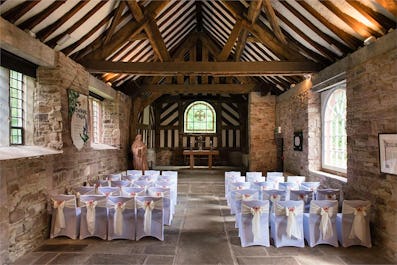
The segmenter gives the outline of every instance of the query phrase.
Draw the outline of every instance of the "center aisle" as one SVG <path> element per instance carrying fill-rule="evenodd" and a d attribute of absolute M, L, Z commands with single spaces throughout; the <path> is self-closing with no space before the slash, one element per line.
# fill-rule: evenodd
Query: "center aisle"
<path fill-rule="evenodd" d="M 237 264 L 233 257 L 230 244 L 227 236 L 224 217 L 222 212 L 226 205 L 224 197 L 224 171 L 214 170 L 188 170 L 179 172 L 178 181 L 179 181 L 178 190 L 179 196 L 177 213 L 183 215 L 180 234 L 175 261 L 175 264 Z"/>

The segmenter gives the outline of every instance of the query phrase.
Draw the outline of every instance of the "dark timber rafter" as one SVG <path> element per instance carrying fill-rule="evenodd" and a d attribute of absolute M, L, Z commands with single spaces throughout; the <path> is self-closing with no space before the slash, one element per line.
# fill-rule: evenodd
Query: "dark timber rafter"
<path fill-rule="evenodd" d="M 2 14 L 2 17 L 12 23 L 14 23 L 15 22 L 30 10 L 36 5 L 41 2 L 39 1 L 41 0 L 38 0 L 34 1 L 26 1 Z"/>
<path fill-rule="evenodd" d="M 147 14 L 145 15 L 136 0 L 128 0 L 127 3 L 133 15 L 138 22 L 142 22 L 146 20 L 147 23 L 145 23 L 144 29 L 148 37 L 152 47 L 158 57 L 162 61 L 169 61 L 171 59 L 159 29 L 155 21 L 154 17 Z"/>
<path fill-rule="evenodd" d="M 125 7 L 125 2 L 123 1 L 119 1 L 119 5 L 118 6 L 115 14 L 110 25 L 108 30 L 107 30 L 105 38 L 103 42 L 104 44 L 108 43 L 115 30 L 117 25 L 118 25 L 121 20 L 122 14 Z"/>
<path fill-rule="evenodd" d="M 266 61 L 244 62 L 196 62 L 192 61 L 184 62 L 121 62 L 99 61 L 86 61 L 84 65 L 86 66 L 87 70 L 93 73 L 108 73 L 112 72 L 154 76 L 165 76 L 169 75 L 173 76 L 181 74 L 186 75 L 190 74 L 195 75 L 230 76 L 243 76 L 270 75 L 274 76 L 281 75 L 296 75 L 315 72 L 319 71 L 322 67 L 315 63 L 308 61 L 304 62 L 282 61 Z"/>
<path fill-rule="evenodd" d="M 266 15 L 269 21 L 274 32 L 274 33 L 278 39 L 280 41 L 285 44 L 287 42 L 283 33 L 282 32 L 276 16 L 270 0 L 264 0 L 263 5 Z"/>
<path fill-rule="evenodd" d="M 59 0 L 61 1 L 56 1 L 49 6 L 45 9 L 29 19 L 20 24 L 19 27 L 23 29 L 27 29 L 31 30 L 32 29 L 41 22 L 45 19 L 53 12 L 66 2 L 66 0 Z"/>
<path fill-rule="evenodd" d="M 87 1 L 82 1 L 78 2 L 75 6 L 64 15 L 56 21 L 55 22 L 39 31 L 36 35 L 38 39 L 39 39 L 43 42 L 54 32 L 61 26 L 65 23 L 74 15 L 79 11 L 87 4 L 88 4 L 90 0 L 85 0 Z"/>
<path fill-rule="evenodd" d="M 256 1 L 251 1 L 250 5 L 248 9 L 247 21 L 251 24 L 255 24 L 258 17 L 261 11 L 262 4 L 262 0 L 258 0 Z M 247 28 L 243 28 L 240 32 L 236 48 L 235 57 L 235 61 L 240 61 L 241 56 L 245 47 L 247 38 L 249 33 Z"/>

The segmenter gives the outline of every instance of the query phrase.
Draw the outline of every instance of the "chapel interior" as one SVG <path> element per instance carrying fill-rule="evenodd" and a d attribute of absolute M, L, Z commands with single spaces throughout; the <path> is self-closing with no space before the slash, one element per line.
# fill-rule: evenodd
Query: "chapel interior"
<path fill-rule="evenodd" d="M 0 264 L 325 264 L 396 264 L 397 259 L 397 2 L 393 0 L 198 0 L 190 1 L 168 0 L 0 0 Z M 258 246 L 242 247 L 241 232 L 230 209 L 225 176 L 233 170 L 244 176 L 249 172 L 261 172 L 264 178 L 271 172 L 283 172 L 283 176 L 304 176 L 307 182 L 319 183 L 321 188 L 339 190 L 343 200 L 364 200 L 371 204 L 364 216 L 369 222 L 371 246 L 337 247 L 326 245 L 295 247 Z M 51 196 L 72 192 L 76 188 L 118 174 L 126 175 L 133 167 L 132 143 L 139 133 L 147 149 L 146 158 L 150 170 L 178 172 L 177 195 L 172 223 L 164 227 L 164 240 L 148 237 L 138 240 L 71 239 L 67 237 L 50 238 L 53 214 Z"/>

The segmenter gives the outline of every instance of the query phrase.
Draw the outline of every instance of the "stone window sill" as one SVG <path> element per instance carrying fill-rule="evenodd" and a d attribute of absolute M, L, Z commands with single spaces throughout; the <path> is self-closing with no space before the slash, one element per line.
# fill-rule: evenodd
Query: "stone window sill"
<path fill-rule="evenodd" d="M 333 174 L 322 171 L 312 170 L 311 169 L 310 174 L 316 176 L 316 177 L 331 178 L 340 181 L 340 182 L 347 183 L 347 178 Z"/>
<path fill-rule="evenodd" d="M 53 149 L 40 146 L 9 146 L 5 147 L 0 147 L 0 160 L 7 160 L 23 158 L 34 157 L 50 155 L 61 154 L 64 152 L 62 151 Z"/>
<path fill-rule="evenodd" d="M 117 147 L 105 144 L 91 143 L 91 148 L 94 150 L 118 150 L 119 148 Z"/>

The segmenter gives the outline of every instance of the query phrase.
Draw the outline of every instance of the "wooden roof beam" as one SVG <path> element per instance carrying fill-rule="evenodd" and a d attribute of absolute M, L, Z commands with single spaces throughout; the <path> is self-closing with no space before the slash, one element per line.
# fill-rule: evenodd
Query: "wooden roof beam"
<path fill-rule="evenodd" d="M 318 20 L 325 26 L 335 34 L 353 49 L 355 49 L 362 45 L 362 41 L 354 36 L 342 30 L 338 27 L 333 24 L 316 10 L 311 5 L 304 1 L 297 1 L 298 5 L 299 4 L 307 11 Z"/>
<path fill-rule="evenodd" d="M 98 1 L 100 2 L 86 14 L 85 15 L 85 16 L 77 21 L 64 32 L 56 36 L 47 42 L 45 43 L 52 48 L 53 48 L 58 44 L 56 43 L 66 35 L 72 33 L 78 28 L 87 20 L 92 16 L 102 7 L 108 2 L 105 1 Z"/>
<path fill-rule="evenodd" d="M 235 24 L 229 36 L 227 41 L 219 55 L 217 56 L 217 60 L 220 61 L 226 61 L 229 56 L 242 29 L 242 20 L 238 19 Z"/>
<path fill-rule="evenodd" d="M 364 37 L 362 38 L 367 38 L 371 36 L 371 35 L 375 37 L 380 37 L 383 35 L 369 27 L 347 14 L 343 12 L 334 4 L 331 1 L 327 0 L 320 0 L 320 2 L 336 15 L 346 23 L 354 30 L 362 36 Z"/>
<path fill-rule="evenodd" d="M 397 17 L 397 2 L 392 0 L 376 0 L 376 2 L 377 2 L 391 13 L 396 17 Z"/>
<path fill-rule="evenodd" d="M 256 23 L 256 21 L 261 11 L 262 4 L 262 0 L 258 0 L 256 1 L 251 1 L 250 5 L 248 9 L 247 20 L 251 25 Z M 236 47 L 235 56 L 235 61 L 240 61 L 241 57 L 242 54 L 245 47 L 248 36 L 248 32 L 247 28 L 243 28 L 240 32 Z"/>
<path fill-rule="evenodd" d="M 282 32 L 276 16 L 270 0 L 264 0 L 263 2 L 263 6 L 267 17 L 274 32 L 278 40 L 285 44 L 287 43 L 287 42 L 283 33 Z"/>
<path fill-rule="evenodd" d="M 312 22 L 299 12 L 286 1 L 279 2 L 283 5 L 293 14 L 307 26 L 323 39 L 327 42 L 333 45 L 346 54 L 351 52 L 353 50 L 352 49 L 344 44 L 328 35 L 316 27 Z"/>
<path fill-rule="evenodd" d="M 125 7 L 125 2 L 123 1 L 119 1 L 119 4 L 117 8 L 114 16 L 112 20 L 111 24 L 107 30 L 105 38 L 103 42 L 104 45 L 109 42 L 109 41 L 115 30 L 117 25 L 120 23 L 123 11 Z"/>
<path fill-rule="evenodd" d="M 153 85 L 149 85 L 146 87 L 152 91 L 157 91 L 163 94 L 173 94 L 194 93 L 212 93 L 216 94 L 217 93 L 236 94 L 247 93 L 253 91 L 257 87 L 257 83 L 252 83 L 248 84 L 171 84 Z"/>
<path fill-rule="evenodd" d="M 11 23 L 14 23 L 41 1 L 42 0 L 36 0 L 34 1 L 25 1 L 18 5 L 3 13 L 2 16 L 3 18 L 7 20 Z M 5 2 L 0 2 L 2 3 L 6 2 L 4 1 Z"/>
<path fill-rule="evenodd" d="M 394 28 L 396 26 L 396 22 L 395 22 L 382 14 L 377 12 L 365 5 L 358 1 L 348 0 L 346 1 L 357 10 L 376 27 L 385 34 L 390 28 Z M 386 29 L 382 26 L 385 25 Z"/>
<path fill-rule="evenodd" d="M 121 62 L 99 61 L 86 61 L 82 62 L 89 72 L 94 73 L 119 73 L 154 76 L 196 75 L 229 76 L 254 76 L 269 75 L 273 76 L 284 75 L 296 75 L 310 73 L 319 71 L 323 66 L 309 61 L 304 62 L 284 61 L 267 61 L 245 62 L 164 62 Z"/>
<path fill-rule="evenodd" d="M 273 33 L 267 30 L 265 25 L 260 25 L 260 23 L 253 24 L 251 25 L 244 17 L 243 19 L 244 8 L 241 4 L 235 1 L 227 1 L 223 0 L 222 2 L 229 10 L 235 17 L 237 19 L 241 19 L 246 21 L 245 25 L 252 34 L 281 59 L 300 60 L 306 60 L 306 58 L 299 53 L 296 49 L 291 47 L 288 43 L 286 44 L 281 43 L 273 34 Z"/>
<path fill-rule="evenodd" d="M 43 42 L 53 33 L 61 26 L 65 23 L 79 11 L 87 4 L 89 3 L 89 0 L 85 1 L 80 1 L 70 10 L 55 22 L 39 31 L 36 35 L 38 39 L 39 39 Z"/>
<path fill-rule="evenodd" d="M 161 61 L 170 61 L 171 58 L 165 44 L 164 40 L 161 35 L 159 28 L 155 21 L 155 16 L 152 16 L 152 14 L 144 14 L 144 13 L 138 3 L 134 0 L 128 0 L 127 3 L 133 15 L 138 22 L 146 22 L 144 28 L 153 49 Z M 167 3 L 170 1 L 166 1 Z"/>
<path fill-rule="evenodd" d="M 42 11 L 37 14 L 34 16 L 28 19 L 19 25 L 17 26 L 23 29 L 27 29 L 31 30 L 32 29 L 41 22 L 45 19 L 52 13 L 67 1 L 65 0 L 59 0 L 61 1 L 56 1 Z"/>

